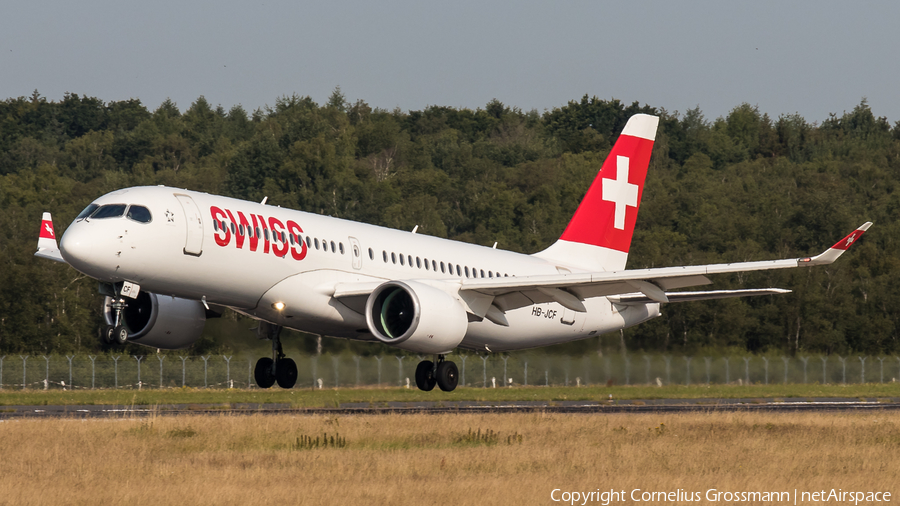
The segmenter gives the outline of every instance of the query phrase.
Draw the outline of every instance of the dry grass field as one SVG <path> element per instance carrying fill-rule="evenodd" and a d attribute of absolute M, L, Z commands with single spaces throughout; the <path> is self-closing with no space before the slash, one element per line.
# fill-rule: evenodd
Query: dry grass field
<path fill-rule="evenodd" d="M 223 505 L 228 504 L 552 504 L 551 491 L 641 490 L 646 491 L 756 491 L 831 490 L 891 491 L 893 503 L 899 494 L 897 453 L 900 448 L 900 413 L 885 412 L 861 414 L 756 414 L 740 413 L 572 415 L 559 414 L 324 416 L 161 416 L 142 419 L 22 420 L 0 421 L 0 504 L 149 504 Z M 321 443 L 326 432 L 329 445 Z"/>

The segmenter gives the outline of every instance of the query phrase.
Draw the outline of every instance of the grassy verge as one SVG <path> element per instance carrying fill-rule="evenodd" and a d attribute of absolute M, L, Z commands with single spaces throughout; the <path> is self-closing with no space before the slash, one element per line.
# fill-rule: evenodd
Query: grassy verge
<path fill-rule="evenodd" d="M 93 390 L 65 391 L 60 390 L 38 391 L 0 391 L 0 405 L 133 405 L 204 404 L 228 406 L 244 403 L 277 403 L 300 407 L 320 407 L 337 406 L 343 403 L 367 403 L 381 405 L 387 402 L 458 401 L 500 402 L 505 401 L 556 401 L 573 400 L 596 401 L 612 399 L 655 399 L 750 398 L 804 399 L 817 397 L 826 398 L 832 397 L 880 399 L 900 397 L 900 384 L 806 385 L 744 385 L 681 386 L 545 387 L 520 387 L 491 389 L 473 388 L 460 388 L 450 393 L 437 391 L 423 392 L 415 389 L 395 388 L 351 388 L 312 390 L 251 389 L 231 390 L 203 389 Z"/>
<path fill-rule="evenodd" d="M 24 420 L 0 424 L 4 455 L 0 462 L 0 504 L 248 505 L 252 504 L 434 504 L 472 505 L 495 504 L 554 504 L 561 491 L 625 491 L 626 496 L 607 504 L 631 503 L 632 493 L 698 493 L 690 504 L 728 504 L 745 501 L 706 498 L 709 491 L 748 492 L 787 492 L 790 498 L 745 500 L 755 504 L 793 504 L 793 495 L 826 490 L 891 492 L 894 501 L 898 492 L 896 458 L 900 445 L 900 414 L 892 413 L 718 413 L 610 415 L 496 414 L 336 416 L 225 416 L 155 417 L 91 420 Z M 687 503 L 654 496 L 639 501 L 643 504 Z M 604 500 L 578 501 L 573 504 L 603 504 Z M 799 505 L 815 502 L 799 497 Z"/>

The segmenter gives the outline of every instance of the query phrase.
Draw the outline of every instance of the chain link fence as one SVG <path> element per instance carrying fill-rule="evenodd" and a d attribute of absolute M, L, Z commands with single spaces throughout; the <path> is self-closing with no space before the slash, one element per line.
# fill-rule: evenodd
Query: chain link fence
<path fill-rule="evenodd" d="M 562 356 L 541 354 L 455 354 L 447 357 L 459 367 L 460 386 L 480 388 L 499 387 L 505 385 L 562 386 L 601 385 L 796 384 L 813 383 L 824 384 L 879 383 L 894 382 L 900 380 L 900 356 L 758 356 L 690 356 L 655 354 Z M 201 388 L 256 388 L 252 370 L 259 357 L 211 355 L 198 356 L 156 355 L 137 356 L 129 355 L 7 355 L 0 357 L 0 389 L 128 389 L 184 387 Z M 418 361 L 432 358 L 407 355 L 362 356 L 344 355 L 294 356 L 299 372 L 296 388 L 323 388 L 377 386 L 415 386 L 414 373 Z"/>

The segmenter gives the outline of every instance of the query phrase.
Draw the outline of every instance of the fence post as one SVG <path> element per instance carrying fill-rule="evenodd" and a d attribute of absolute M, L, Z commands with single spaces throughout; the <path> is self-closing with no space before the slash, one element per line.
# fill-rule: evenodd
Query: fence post
<path fill-rule="evenodd" d="M 21 356 L 20 354 L 20 357 L 23 361 L 23 384 L 22 389 L 25 390 L 26 386 L 26 367 L 27 359 L 30 357 L 26 356 Z"/>
<path fill-rule="evenodd" d="M 47 391 L 49 384 L 49 358 L 46 356 L 41 356 L 45 359 L 46 367 L 46 372 L 45 379 L 43 382 L 43 389 Z"/>
<path fill-rule="evenodd" d="M 730 383 L 730 358 L 728 357 L 723 357 L 725 364 L 726 369 L 725 370 L 725 382 L 726 384 Z"/>
<path fill-rule="evenodd" d="M 842 365 L 842 384 L 846 384 L 846 357 L 842 357 L 838 355 L 838 357 Z"/>
<path fill-rule="evenodd" d="M 625 366 L 625 385 L 630 385 L 630 355 L 626 355 L 624 356 Z"/>
<path fill-rule="evenodd" d="M 182 387 L 184 388 L 186 385 L 186 361 L 188 357 L 183 355 L 180 358 L 182 362 Z"/>
<path fill-rule="evenodd" d="M 488 357 L 486 354 L 481 356 L 481 358 L 483 362 L 483 388 L 486 388 L 486 361 Z"/>
<path fill-rule="evenodd" d="M 204 356 L 206 357 L 201 356 L 201 360 L 202 358 L 204 362 L 204 388 L 208 388 L 208 359 L 212 356 L 210 355 Z"/>
<path fill-rule="evenodd" d="M 590 382 L 589 379 L 589 357 L 585 355 L 582 359 L 583 364 L 584 376 L 584 382 L 585 386 L 588 386 Z M 609 369 L 608 362 L 607 363 L 607 370 Z"/>
<path fill-rule="evenodd" d="M 527 359 L 525 360 L 524 361 L 524 383 L 523 381 L 524 386 L 528 386 L 528 363 Z"/>
<path fill-rule="evenodd" d="M 313 389 L 317 386 L 321 389 L 321 385 L 318 384 L 318 376 L 317 367 L 319 355 L 318 354 L 311 357 L 312 367 L 311 365 L 312 373 L 312 377 Z"/>
<path fill-rule="evenodd" d="M 165 357 L 164 355 L 157 354 L 157 357 L 159 361 L 160 368 L 159 372 L 160 384 L 160 389 L 162 389 L 164 385 L 163 374 L 163 361 Z"/>
<path fill-rule="evenodd" d="M 750 384 L 749 373 L 749 365 L 750 357 L 743 357 L 743 359 L 745 363 L 745 382 L 748 386 Z"/>
<path fill-rule="evenodd" d="M 765 384 L 768 385 L 768 377 L 769 367 L 768 369 L 769 362 L 767 357 L 764 356 L 760 358 L 762 358 L 764 362 L 764 368 Z"/>
<path fill-rule="evenodd" d="M 803 366 L 803 382 L 804 384 L 808 383 L 807 376 L 807 367 L 809 356 L 805 356 L 807 357 L 800 357 L 801 362 L 802 360 Z"/>
<path fill-rule="evenodd" d="M 91 359 L 92 369 L 92 373 L 91 390 L 95 389 L 95 361 L 97 357 L 95 356 L 89 356 L 90 361 Z"/>
<path fill-rule="evenodd" d="M 142 387 L 141 374 L 141 362 L 144 357 L 145 359 L 145 356 L 133 356 L 133 358 L 135 358 L 137 362 L 137 373 L 138 385 L 139 391 Z"/>
<path fill-rule="evenodd" d="M 117 357 L 112 357 L 114 361 L 115 366 L 114 369 L 114 388 L 118 389 L 118 360 L 119 360 L 121 356 L 115 356 Z"/>
<path fill-rule="evenodd" d="M 865 362 L 868 357 L 864 357 L 860 356 L 858 357 L 861 362 L 862 369 L 861 370 L 861 383 L 864 384 L 866 383 L 865 378 Z"/>
<path fill-rule="evenodd" d="M 880 363 L 880 383 L 884 384 L 884 357 L 879 357 L 878 359 Z M 0 374 L 2 374 L 2 359 L 0 359 Z M 2 387 L 2 383 L 0 383 L 0 387 Z"/>
<path fill-rule="evenodd" d="M 460 379 L 460 384 L 461 386 L 465 386 L 465 379 L 466 365 L 467 355 L 460 355 L 460 357 L 462 364 L 462 371 Z"/>
<path fill-rule="evenodd" d="M 648 385 L 651 384 L 650 374 L 651 364 L 651 359 L 649 355 L 643 355 L 643 357 L 645 361 L 645 370 L 646 382 Z"/>
<path fill-rule="evenodd" d="M 827 376 L 826 372 L 827 360 L 827 356 L 822 356 L 821 359 L 823 365 L 822 369 L 823 373 L 823 384 L 827 384 Z"/>
<path fill-rule="evenodd" d="M 501 357 L 504 363 L 504 365 L 503 386 L 506 387 L 508 386 L 507 368 L 507 364 L 509 357 L 508 355 L 502 355 Z"/>
<path fill-rule="evenodd" d="M 782 360 L 784 364 L 784 384 L 788 384 L 788 379 L 789 357 L 787 357 L 781 356 Z"/>
<path fill-rule="evenodd" d="M 381 385 L 382 381 L 382 363 L 383 357 L 381 356 L 376 356 L 377 364 L 377 381 L 379 386 Z"/>
<path fill-rule="evenodd" d="M 356 367 L 356 386 L 359 387 L 360 385 L 360 357 L 354 355 L 353 357 Z"/>
<path fill-rule="evenodd" d="M 252 387 L 253 383 L 253 379 L 252 375 L 253 367 L 252 358 L 248 358 L 248 389 Z"/>
<path fill-rule="evenodd" d="M 230 360 L 231 360 L 233 356 L 227 356 L 227 357 L 223 355 L 223 358 L 226 362 L 226 384 L 229 385 L 228 388 L 232 388 L 232 385 L 230 379 Z"/>
<path fill-rule="evenodd" d="M 339 358 L 336 356 L 332 356 L 333 367 L 335 380 L 335 388 L 339 388 Z"/>
<path fill-rule="evenodd" d="M 5 354 L 4 356 L 0 356 L 0 390 L 2 390 L 2 378 L 3 362 L 6 357 Z"/>
<path fill-rule="evenodd" d="M 73 367 L 72 362 L 75 357 L 75 355 L 70 356 L 66 355 L 67 360 L 68 358 L 69 366 L 69 388 L 72 388 L 73 379 L 72 371 Z M 1 381 L 0 381 L 1 384 L 3 382 Z"/>
<path fill-rule="evenodd" d="M 705 366 L 707 381 L 707 386 L 709 386 L 711 382 L 711 361 L 712 361 L 711 357 L 704 357 Z"/>
<path fill-rule="evenodd" d="M 686 386 L 690 386 L 690 366 L 692 358 L 692 357 L 683 356 L 684 361 L 685 359 L 686 365 Z"/>
<path fill-rule="evenodd" d="M 398 361 L 398 385 L 402 387 L 403 385 L 403 373 L 402 362 L 405 357 L 403 356 L 396 356 L 396 357 Z"/>

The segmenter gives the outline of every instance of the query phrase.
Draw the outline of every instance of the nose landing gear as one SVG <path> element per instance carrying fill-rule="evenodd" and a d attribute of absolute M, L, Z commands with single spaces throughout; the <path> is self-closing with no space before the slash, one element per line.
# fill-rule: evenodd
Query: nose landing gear
<path fill-rule="evenodd" d="M 115 316 L 113 325 L 107 325 L 101 329 L 101 335 L 106 344 L 113 344 L 124 345 L 128 339 L 128 331 L 124 325 L 124 321 L 122 317 L 123 312 L 127 305 L 124 298 L 117 297 L 110 303 L 110 307 L 113 311 Z"/>
<path fill-rule="evenodd" d="M 417 367 L 415 375 L 417 387 L 421 390 L 426 391 L 431 391 L 436 384 L 443 391 L 447 392 L 452 391 L 457 387 L 459 379 L 458 374 L 458 368 L 454 362 L 445 360 L 445 355 L 436 355 L 434 361 L 426 360 L 420 362 Z"/>
<path fill-rule="evenodd" d="M 295 385 L 298 375 L 298 369 L 293 359 L 288 358 L 284 355 L 280 338 L 282 327 L 260 322 L 260 331 L 267 333 L 266 337 L 272 341 L 272 358 L 264 357 L 258 360 L 254 369 L 254 377 L 258 386 L 262 388 L 271 388 L 276 382 L 280 388 L 290 389 Z"/>

